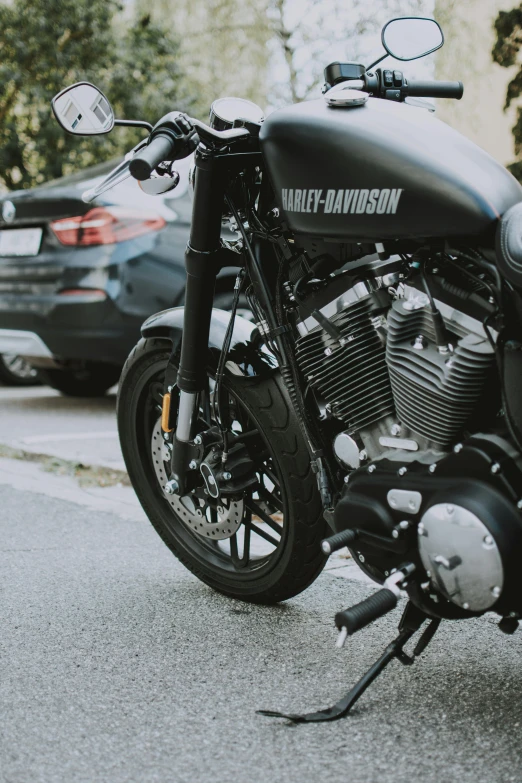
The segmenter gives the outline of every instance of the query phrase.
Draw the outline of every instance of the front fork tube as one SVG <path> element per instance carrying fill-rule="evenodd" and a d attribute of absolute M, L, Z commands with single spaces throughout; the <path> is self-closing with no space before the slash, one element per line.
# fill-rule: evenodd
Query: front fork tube
<path fill-rule="evenodd" d="M 198 416 L 199 396 L 206 386 L 207 378 L 206 368 L 211 317 L 216 277 L 224 262 L 220 239 L 224 194 L 224 176 L 217 168 L 214 158 L 204 155 L 198 149 L 196 161 L 195 186 L 190 240 L 185 253 L 185 264 L 187 273 L 181 355 L 177 376 L 177 385 L 180 391 L 178 415 L 171 461 L 171 477 L 177 482 L 179 495 L 185 494 L 187 469 Z"/>
<path fill-rule="evenodd" d="M 193 421 L 196 416 L 197 400 L 198 396 L 197 393 L 180 391 L 177 426 L 175 435 L 177 442 L 189 442 L 192 440 L 193 426 Z"/>

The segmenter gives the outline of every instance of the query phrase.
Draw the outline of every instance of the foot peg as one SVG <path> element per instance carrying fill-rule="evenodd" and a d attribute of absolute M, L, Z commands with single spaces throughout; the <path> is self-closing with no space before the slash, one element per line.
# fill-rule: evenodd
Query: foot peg
<path fill-rule="evenodd" d="M 391 590 L 385 589 L 381 589 L 370 597 L 350 608 L 336 614 L 335 619 L 335 624 L 340 631 L 340 635 L 337 644 L 338 647 L 342 647 L 347 636 L 355 633 L 389 612 L 397 606 L 398 598 Z"/>
<path fill-rule="evenodd" d="M 324 554 L 329 555 L 341 549 L 346 546 L 349 546 L 357 539 L 358 535 L 356 531 L 348 529 L 343 531 L 323 540 L 321 544 L 321 547 Z"/>
<path fill-rule="evenodd" d="M 389 612 L 395 608 L 402 593 L 402 587 L 415 568 L 414 564 L 409 564 L 390 575 L 384 583 L 383 588 L 358 604 L 335 615 L 335 623 L 340 632 L 337 643 L 337 647 L 342 647 L 348 635 L 352 635 Z"/>

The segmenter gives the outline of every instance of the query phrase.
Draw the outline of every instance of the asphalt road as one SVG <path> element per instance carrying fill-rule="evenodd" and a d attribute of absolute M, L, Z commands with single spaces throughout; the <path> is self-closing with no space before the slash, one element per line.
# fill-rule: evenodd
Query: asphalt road
<path fill-rule="evenodd" d="M 18 490 L 7 474 L 0 478 L 2 589 L 0 764 L 1 783 L 195 783 L 327 782 L 382 783 L 518 782 L 522 779 L 521 742 L 522 637 L 501 635 L 491 617 L 443 626 L 421 661 L 407 668 L 394 661 L 378 683 L 363 697 L 350 717 L 337 723 L 295 726 L 254 714 L 257 707 L 297 711 L 320 708 L 334 702 L 376 658 L 394 633 L 398 610 L 359 634 L 341 652 L 334 647 L 333 613 L 365 596 L 371 590 L 366 584 L 326 573 L 304 594 L 278 607 L 257 607 L 235 602 L 209 590 L 178 564 L 143 518 L 128 518 L 33 491 Z M 59 479 L 49 475 L 48 486 Z"/>

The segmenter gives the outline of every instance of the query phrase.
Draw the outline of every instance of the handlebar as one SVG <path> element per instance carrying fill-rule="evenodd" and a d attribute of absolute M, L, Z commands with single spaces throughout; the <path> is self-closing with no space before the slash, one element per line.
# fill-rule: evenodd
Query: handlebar
<path fill-rule="evenodd" d="M 151 140 L 145 148 L 134 155 L 129 164 L 130 174 L 136 179 L 141 181 L 149 179 L 156 167 L 163 161 L 172 161 L 185 157 L 196 148 L 199 139 L 212 147 L 222 147 L 247 138 L 251 135 L 249 130 L 245 127 L 236 127 L 221 131 L 212 128 L 198 120 L 182 116 L 183 125 L 182 129 L 187 135 L 180 134 L 179 129 L 172 133 L 173 123 L 180 121 L 179 113 L 172 112 L 157 123 L 153 130 Z"/>
<path fill-rule="evenodd" d="M 129 163 L 129 172 L 136 180 L 143 181 L 149 179 L 151 175 L 156 168 L 162 161 L 171 159 L 175 149 L 175 140 L 169 135 L 157 134 L 145 148 L 137 153 Z"/>
<path fill-rule="evenodd" d="M 331 87 L 327 80 L 323 92 L 328 103 L 331 98 L 332 94 L 347 89 L 364 91 L 377 98 L 402 102 L 409 97 L 462 99 L 464 88 L 461 81 L 407 80 L 401 70 L 384 70 L 378 69 L 374 72 L 366 72 L 356 79 L 351 78 L 340 79 Z M 325 71 L 325 76 L 329 75 L 330 65 Z M 343 64 L 334 63 L 338 66 Z"/>
<path fill-rule="evenodd" d="M 408 81 L 405 85 L 400 88 L 402 96 L 407 97 L 442 98 L 455 99 L 460 100 L 463 95 L 464 89 L 462 81 L 428 81 Z"/>

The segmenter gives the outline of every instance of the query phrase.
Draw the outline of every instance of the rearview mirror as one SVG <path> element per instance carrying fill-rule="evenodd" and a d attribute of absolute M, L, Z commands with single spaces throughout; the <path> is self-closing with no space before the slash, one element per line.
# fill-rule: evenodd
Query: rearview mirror
<path fill-rule="evenodd" d="M 384 27 L 382 31 L 382 43 L 388 54 L 398 60 L 409 61 L 423 57 L 441 48 L 444 42 L 442 30 L 438 23 L 433 19 L 412 17 L 404 17 L 390 20 Z"/>
<path fill-rule="evenodd" d="M 55 116 L 58 122 L 67 132 L 77 135 L 95 135 L 109 133 L 114 128 L 114 112 L 108 100 L 98 88 L 88 82 L 80 82 L 64 89 L 54 97 L 51 104 Z"/>

